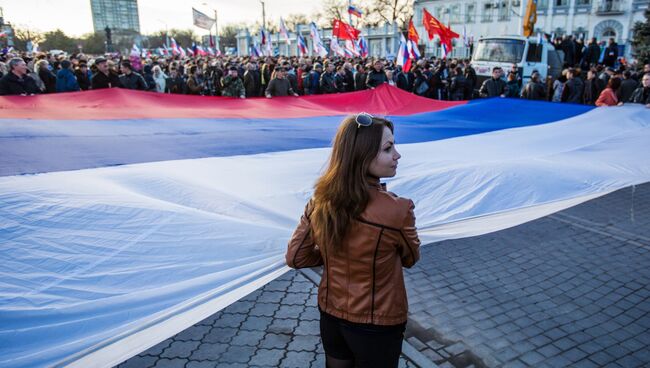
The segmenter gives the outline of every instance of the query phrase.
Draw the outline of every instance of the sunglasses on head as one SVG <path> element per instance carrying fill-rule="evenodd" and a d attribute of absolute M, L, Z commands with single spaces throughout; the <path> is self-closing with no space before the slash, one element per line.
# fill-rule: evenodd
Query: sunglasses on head
<path fill-rule="evenodd" d="M 357 125 L 357 130 L 355 130 L 355 133 L 352 148 L 353 153 L 354 151 L 354 147 L 356 146 L 356 142 L 358 134 L 359 128 L 363 126 L 366 127 L 371 126 L 373 123 L 373 116 L 365 112 L 360 112 L 362 113 L 357 114 L 355 118 L 355 121 Z"/>
<path fill-rule="evenodd" d="M 360 112 L 362 113 L 357 114 L 355 118 L 355 122 L 356 122 L 358 126 L 357 128 L 359 128 L 362 126 L 366 127 L 372 125 L 373 123 L 373 116 L 365 112 Z"/>

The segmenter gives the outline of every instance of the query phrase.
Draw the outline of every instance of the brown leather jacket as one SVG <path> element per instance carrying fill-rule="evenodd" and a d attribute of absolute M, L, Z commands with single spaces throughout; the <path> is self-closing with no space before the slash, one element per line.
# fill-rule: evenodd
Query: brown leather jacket
<path fill-rule="evenodd" d="M 342 250 L 336 254 L 318 246 L 314 242 L 309 218 L 312 210 L 311 200 L 307 205 L 298 225 L 288 245 L 286 260 L 289 267 L 300 268 L 324 265 L 324 272 L 319 286 L 318 301 L 321 310 L 333 316 L 353 322 L 381 325 L 396 325 L 406 322 L 408 313 L 408 304 L 403 275 L 402 267 L 410 268 L 418 261 L 420 243 L 415 226 L 414 205 L 411 200 L 399 197 L 385 190 L 385 187 L 375 184 L 370 191 L 370 200 L 361 217 L 349 225 L 347 234 L 344 238 Z"/>

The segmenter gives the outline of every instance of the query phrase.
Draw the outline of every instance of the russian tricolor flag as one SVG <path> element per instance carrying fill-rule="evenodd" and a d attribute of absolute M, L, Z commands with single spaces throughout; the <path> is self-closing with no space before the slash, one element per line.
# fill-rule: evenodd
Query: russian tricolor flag
<path fill-rule="evenodd" d="M 287 271 L 284 261 L 285 247 L 330 151 L 330 142 L 343 116 L 361 111 L 387 116 L 395 123 L 395 135 L 402 156 L 397 177 L 388 180 L 389 190 L 415 201 L 418 231 L 424 244 L 439 240 L 477 235 L 513 226 L 631 185 L 650 182 L 650 110 L 642 106 L 600 107 L 497 98 L 462 102 L 439 101 L 422 98 L 384 84 L 376 89 L 343 94 L 247 100 L 154 93 L 117 89 L 23 97 L 0 97 L 0 245 L 0 367 L 69 366 L 113 366 L 198 322 Z"/>
<path fill-rule="evenodd" d="M 348 13 L 357 17 L 362 17 L 362 11 L 359 9 L 351 5 L 348 8 Z"/>

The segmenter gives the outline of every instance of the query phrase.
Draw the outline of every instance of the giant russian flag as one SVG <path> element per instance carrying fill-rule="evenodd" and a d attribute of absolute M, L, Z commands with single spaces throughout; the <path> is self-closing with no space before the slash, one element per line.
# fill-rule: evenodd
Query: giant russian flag
<path fill-rule="evenodd" d="M 631 185 L 650 181 L 650 110 L 640 106 L 602 108 L 511 99 L 490 99 L 467 102 L 446 102 L 424 99 L 386 85 L 376 89 L 345 94 L 246 100 L 158 94 L 117 89 L 27 97 L 0 97 L 0 335 L 0 367 L 26 367 L 64 365 L 81 367 L 114 365 L 198 322 L 285 272 L 284 257 L 285 246 L 328 156 L 330 142 L 343 115 L 360 111 L 389 116 L 395 123 L 395 135 L 402 157 L 397 177 L 389 180 L 390 190 L 415 201 L 418 230 L 423 242 L 477 235 L 513 226 Z"/>

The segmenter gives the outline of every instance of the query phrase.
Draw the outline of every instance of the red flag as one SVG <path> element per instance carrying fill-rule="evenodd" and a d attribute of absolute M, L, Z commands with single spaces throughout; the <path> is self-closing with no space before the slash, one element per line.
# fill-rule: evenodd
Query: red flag
<path fill-rule="evenodd" d="M 419 36 L 416 29 L 415 29 L 412 18 L 411 18 L 409 22 L 408 36 L 407 39 L 412 41 L 417 45 L 419 42 Z"/>
<path fill-rule="evenodd" d="M 447 27 L 430 14 L 426 9 L 423 9 L 424 14 L 423 19 L 423 24 L 428 33 L 429 39 L 430 41 L 436 35 L 438 35 L 442 44 L 446 45 L 447 52 L 451 52 L 452 48 L 452 42 L 451 42 L 453 38 L 459 38 L 460 36 Z"/>
<path fill-rule="evenodd" d="M 336 37 L 341 40 L 357 40 L 361 31 L 347 24 L 339 19 L 333 19 L 333 25 L 332 36 Z"/>

